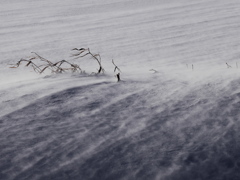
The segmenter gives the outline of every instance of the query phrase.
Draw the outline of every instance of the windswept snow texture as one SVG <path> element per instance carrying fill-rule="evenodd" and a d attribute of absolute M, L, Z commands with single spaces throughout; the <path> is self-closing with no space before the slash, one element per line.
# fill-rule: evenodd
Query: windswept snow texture
<path fill-rule="evenodd" d="M 1 0 L 0 9 L 0 147 L 0 180 L 240 180 L 240 68 L 240 6 L 240 0 L 88 0 Z M 35 52 L 54 62 L 65 59 L 78 64 L 88 73 L 95 72 L 98 67 L 96 60 L 86 58 L 75 60 L 71 56 L 71 48 L 89 47 L 91 51 L 102 55 L 102 63 L 107 73 L 101 76 L 72 74 L 51 75 L 49 71 L 42 75 L 38 75 L 29 67 L 22 66 L 11 70 L 9 64 L 14 64 L 21 58 L 27 58 Z M 122 81 L 117 83 L 113 71 L 112 58 L 122 71 L 121 75 Z M 227 68 L 227 63 L 233 68 Z M 159 72 L 154 73 L 151 68 Z"/>

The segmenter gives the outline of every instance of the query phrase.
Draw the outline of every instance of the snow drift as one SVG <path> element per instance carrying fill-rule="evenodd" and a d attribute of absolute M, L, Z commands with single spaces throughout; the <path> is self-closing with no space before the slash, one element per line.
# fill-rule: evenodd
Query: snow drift
<path fill-rule="evenodd" d="M 192 179 L 239 179 L 240 155 L 239 132 L 240 128 L 239 119 L 240 98 L 239 83 L 240 69 L 238 69 L 240 40 L 238 34 L 240 29 L 239 16 L 240 3 L 235 0 L 224 1 L 202 0 L 195 2 L 187 0 L 157 1 L 105 0 L 101 1 L 71 0 L 65 2 L 58 0 L 49 1 L 43 0 L 35 2 L 27 0 L 18 1 L 14 0 L 8 1 L 3 0 L 0 7 L 0 45 L 1 49 L 0 70 L 0 179 L 9 180 L 34 179 L 64 179 L 159 179 L 163 180 Z M 30 56 L 32 50 L 53 61 L 65 60 L 74 61 L 70 56 L 70 49 L 75 48 L 88 47 L 93 51 L 101 54 L 106 74 L 101 76 L 89 76 L 78 74 L 70 74 L 52 75 L 47 73 L 39 75 L 29 68 L 22 66 L 16 69 L 9 69 L 9 64 L 14 64 L 20 59 Z M 76 61 L 90 73 L 96 70 L 98 64 L 89 59 Z M 121 69 L 122 82 L 117 83 L 113 71 L 112 58 Z M 149 69 L 155 69 L 159 73 L 154 73 Z M 226 62 L 232 67 L 227 69 Z"/>

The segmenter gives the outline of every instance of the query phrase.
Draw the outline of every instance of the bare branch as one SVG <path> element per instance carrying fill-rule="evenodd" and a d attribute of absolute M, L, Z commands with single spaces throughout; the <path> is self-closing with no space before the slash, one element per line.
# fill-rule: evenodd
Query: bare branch
<path fill-rule="evenodd" d="M 232 68 L 232 66 L 231 66 L 227 63 L 226 62 L 227 68 Z"/>
<path fill-rule="evenodd" d="M 114 69 L 114 73 L 117 69 L 120 73 L 121 72 L 120 68 L 117 68 L 119 67 L 115 64 L 113 59 L 112 58 L 112 62 L 115 67 Z"/>
<path fill-rule="evenodd" d="M 30 52 L 33 53 L 41 60 L 47 62 L 47 63 L 52 65 L 53 63 L 50 61 L 42 57 L 35 52 Z"/>

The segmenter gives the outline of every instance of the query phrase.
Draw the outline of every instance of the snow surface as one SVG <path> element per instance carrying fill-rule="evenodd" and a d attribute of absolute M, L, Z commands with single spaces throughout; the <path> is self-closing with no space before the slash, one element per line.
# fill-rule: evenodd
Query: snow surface
<path fill-rule="evenodd" d="M 174 180 L 227 179 L 232 180 L 240 178 L 240 91 L 239 87 L 240 83 L 240 48 L 240 0 L 200 0 L 196 1 L 184 0 L 72 0 L 65 1 L 56 0 L 1 0 L 0 11 L 0 135 L 0 180 L 78 180 L 92 179 L 97 180 L 138 179 Z M 47 72 L 41 75 L 36 74 L 31 68 L 22 66 L 11 70 L 9 64 L 13 64 L 22 58 L 30 57 L 35 52 L 54 62 L 64 59 L 77 63 L 90 74 L 99 67 L 94 60 L 86 58 L 75 60 L 71 56 L 71 48 L 89 47 L 92 52 L 100 53 L 106 74 L 101 76 L 90 76 L 75 74 L 52 75 Z M 113 71 L 112 58 L 122 71 L 121 75 L 122 81 L 117 83 Z M 159 73 L 154 73 L 149 69 L 155 69 Z M 233 67 L 227 68 L 226 63 Z"/>

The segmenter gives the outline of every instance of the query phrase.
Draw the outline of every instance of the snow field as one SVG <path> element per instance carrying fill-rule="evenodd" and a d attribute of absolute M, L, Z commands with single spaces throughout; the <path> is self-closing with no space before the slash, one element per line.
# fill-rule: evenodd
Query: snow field
<path fill-rule="evenodd" d="M 239 62 L 239 2 L 235 0 L 224 1 L 202 0 L 195 2 L 187 0 L 158 1 L 102 0 L 83 1 L 70 0 L 65 2 L 58 0 L 49 1 L 41 0 L 35 2 L 27 0 L 2 0 L 0 8 L 0 103 L 0 179 L 10 180 L 33 179 L 105 179 L 159 179 L 163 180 L 202 179 L 238 179 L 240 163 L 239 148 L 239 79 L 240 71 L 235 64 Z M 89 47 L 92 52 L 101 54 L 106 74 L 101 76 L 90 76 L 75 74 L 52 75 L 48 72 L 38 76 L 31 68 L 22 66 L 16 69 L 9 69 L 9 64 L 15 64 L 19 59 L 31 56 L 33 51 L 54 62 L 64 59 L 77 63 L 88 72 L 96 72 L 97 64 L 94 60 L 86 58 L 75 60 L 70 56 L 74 47 Z M 113 71 L 112 58 L 120 68 L 122 81 L 117 84 Z M 149 69 L 155 69 L 159 73 L 154 73 Z M 227 68 L 226 61 L 233 68 Z"/>

